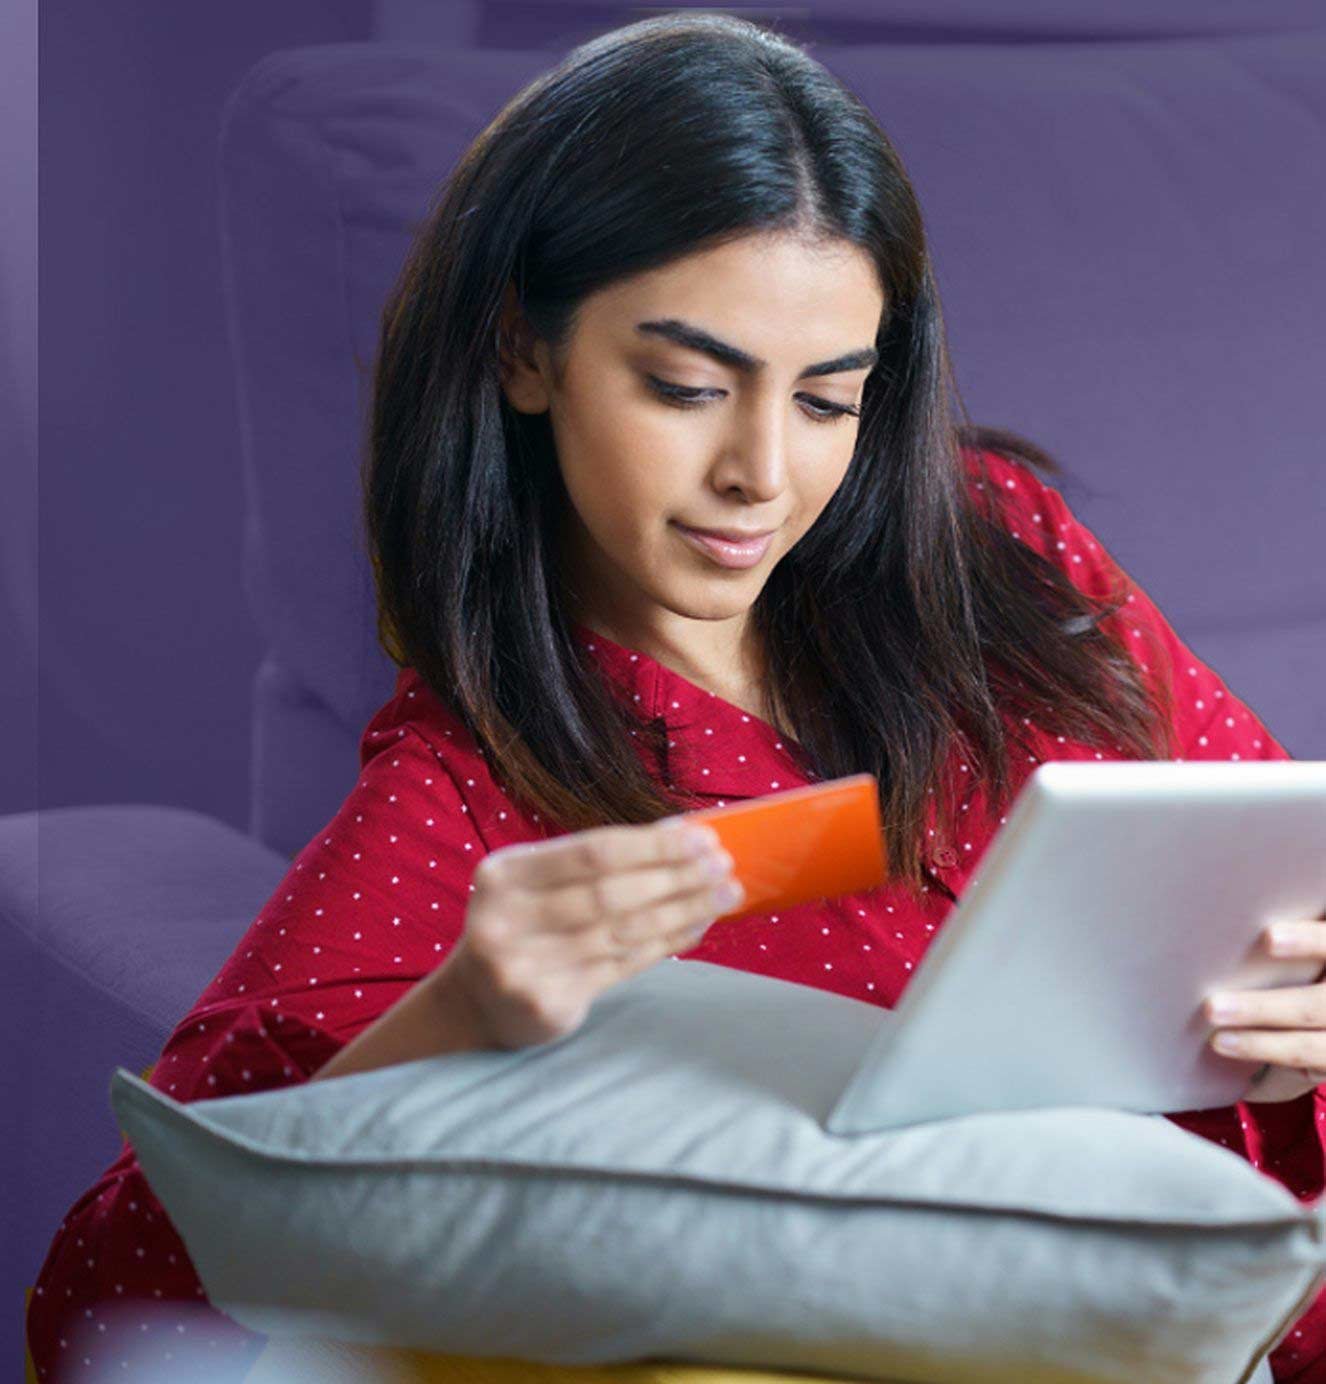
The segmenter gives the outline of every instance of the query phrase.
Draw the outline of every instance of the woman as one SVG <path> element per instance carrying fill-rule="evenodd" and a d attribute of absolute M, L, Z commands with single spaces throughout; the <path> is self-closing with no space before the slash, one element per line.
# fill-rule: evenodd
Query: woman
<path fill-rule="evenodd" d="M 232 956 L 165 1045 L 150 1081 L 183 1102 L 278 1087 L 469 1046 L 523 1046 L 575 1029 L 596 995 L 619 978 L 678 954 L 759 971 L 893 1006 L 1034 766 L 1047 759 L 1289 758 L 1247 706 L 1181 643 L 1162 615 L 1032 468 L 1059 469 L 1021 438 L 952 421 L 954 388 L 920 211 L 898 156 L 865 107 L 799 48 L 745 21 L 705 15 L 646 20 L 587 43 L 513 100 L 475 142 L 448 180 L 383 314 L 364 499 L 385 647 L 401 667 L 395 694 L 363 731 L 360 779 L 334 817 L 300 853 Z M 128 1147 L 61 1222 L 30 1303 L 30 1347 L 43 1384 L 114 1352 L 119 1302 L 195 1304 L 187 1332 L 242 1376 L 262 1342 L 209 1308 L 188 1256 Z M 891 876 L 885 888 L 771 915 L 744 915 L 703 870 L 665 819 L 698 808 L 867 770 L 878 777 Z M 1192 1132 L 1231 1147 L 1305 1199 L 1322 1191 L 1319 1122 L 1306 1033 L 1266 1010 L 1262 1050 L 1283 1098 L 1170 1116 Z M 1272 1354 L 1277 1379 L 1326 1378 L 1326 1308 L 1319 1299 Z M 746 552 L 695 536 L 695 529 L 768 534 Z M 164 1359 L 181 1338 L 154 1320 Z"/>

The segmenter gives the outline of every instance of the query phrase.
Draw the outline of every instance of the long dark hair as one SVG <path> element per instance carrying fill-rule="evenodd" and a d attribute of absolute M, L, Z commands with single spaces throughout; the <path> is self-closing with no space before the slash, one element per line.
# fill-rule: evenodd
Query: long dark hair
<path fill-rule="evenodd" d="M 766 666 L 771 720 L 792 735 L 807 770 L 824 779 L 865 771 L 877 775 L 891 881 L 951 893 L 921 859 L 928 796 L 933 790 L 944 840 L 951 839 L 957 807 L 942 790 L 943 767 L 956 746 L 1001 813 L 1018 785 L 1009 772 L 1020 717 L 1092 745 L 1126 748 L 1135 758 L 1171 757 L 1170 707 L 1155 701 L 1123 641 L 1098 626 L 1124 599 L 1091 600 L 986 510 L 995 485 L 972 491 L 965 462 L 988 449 L 1058 474 L 1062 467 L 1015 433 L 971 425 L 954 383 L 921 212 L 899 156 L 867 107 L 800 47 L 753 22 L 714 13 L 646 18 L 584 43 L 512 99 L 472 144 L 441 187 L 383 312 L 363 481 L 368 545 L 376 576 L 381 646 L 399 665 L 413 667 L 468 728 L 501 786 L 564 830 L 649 821 L 699 804 L 656 782 L 639 758 L 640 743 L 665 756 L 666 728 L 634 714 L 577 646 L 558 592 L 557 516 L 566 502 L 547 416 L 511 410 L 500 387 L 498 337 L 504 288 L 513 281 L 523 315 L 561 361 L 581 298 L 617 280 L 748 233 L 783 230 L 850 241 L 874 258 L 885 295 L 876 366 L 865 383 L 857 447 L 844 480 L 814 525 L 772 571 L 750 612 Z"/>

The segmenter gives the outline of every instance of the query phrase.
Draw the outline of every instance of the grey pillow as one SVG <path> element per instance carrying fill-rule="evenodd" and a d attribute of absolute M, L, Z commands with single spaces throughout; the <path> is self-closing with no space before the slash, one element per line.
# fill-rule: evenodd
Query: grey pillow
<path fill-rule="evenodd" d="M 120 1067 L 111 1080 L 112 1108 L 151 1185 L 185 1242 L 211 1303 L 254 1332 L 569 1364 L 661 1359 L 817 1371 L 896 1381 L 1096 1381 L 1230 1384 L 1248 1379 L 1326 1281 L 1326 1200 L 1307 1206 L 1238 1155 L 1156 1116 L 1083 1106 L 963 1116 L 869 1135 L 830 1136 L 822 1123 L 886 1011 L 827 991 L 700 961 L 667 960 L 605 991 L 575 1033 L 533 1049 L 456 1053 L 274 1091 L 179 1103 Z"/>

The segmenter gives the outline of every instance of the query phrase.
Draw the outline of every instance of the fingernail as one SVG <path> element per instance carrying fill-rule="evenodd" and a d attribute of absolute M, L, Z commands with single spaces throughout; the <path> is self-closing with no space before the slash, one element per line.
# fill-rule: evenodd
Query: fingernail
<path fill-rule="evenodd" d="M 1291 929 L 1279 927 L 1273 927 L 1270 931 L 1270 948 L 1273 953 L 1284 955 L 1292 954 L 1299 948 L 1299 940 L 1295 932 Z"/>
<path fill-rule="evenodd" d="M 1226 1053 L 1238 1053 L 1243 1051 L 1245 1047 L 1245 1041 L 1237 1035 L 1221 1033 L 1214 1036 L 1213 1045 L 1218 1051 Z"/>
<path fill-rule="evenodd" d="M 1242 1007 L 1238 1000 L 1228 995 L 1220 994 L 1209 997 L 1208 1007 L 1212 1018 L 1218 1022 L 1225 1022 L 1236 1019 L 1242 1014 Z"/>
<path fill-rule="evenodd" d="M 718 903 L 724 907 L 734 905 L 744 897 L 744 890 L 738 881 L 730 880 L 719 886 L 716 892 Z"/>
<path fill-rule="evenodd" d="M 731 856 L 725 852 L 707 853 L 701 861 L 703 871 L 710 879 L 719 880 L 726 878 L 732 869 L 733 862 Z"/>

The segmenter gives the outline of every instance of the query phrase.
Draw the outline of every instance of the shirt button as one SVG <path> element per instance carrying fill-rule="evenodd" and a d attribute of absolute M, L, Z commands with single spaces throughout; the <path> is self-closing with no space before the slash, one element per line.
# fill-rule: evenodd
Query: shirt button
<path fill-rule="evenodd" d="M 948 847 L 941 847 L 934 852 L 933 863 L 941 868 L 950 868 L 957 864 L 958 857 L 956 851 Z"/>

